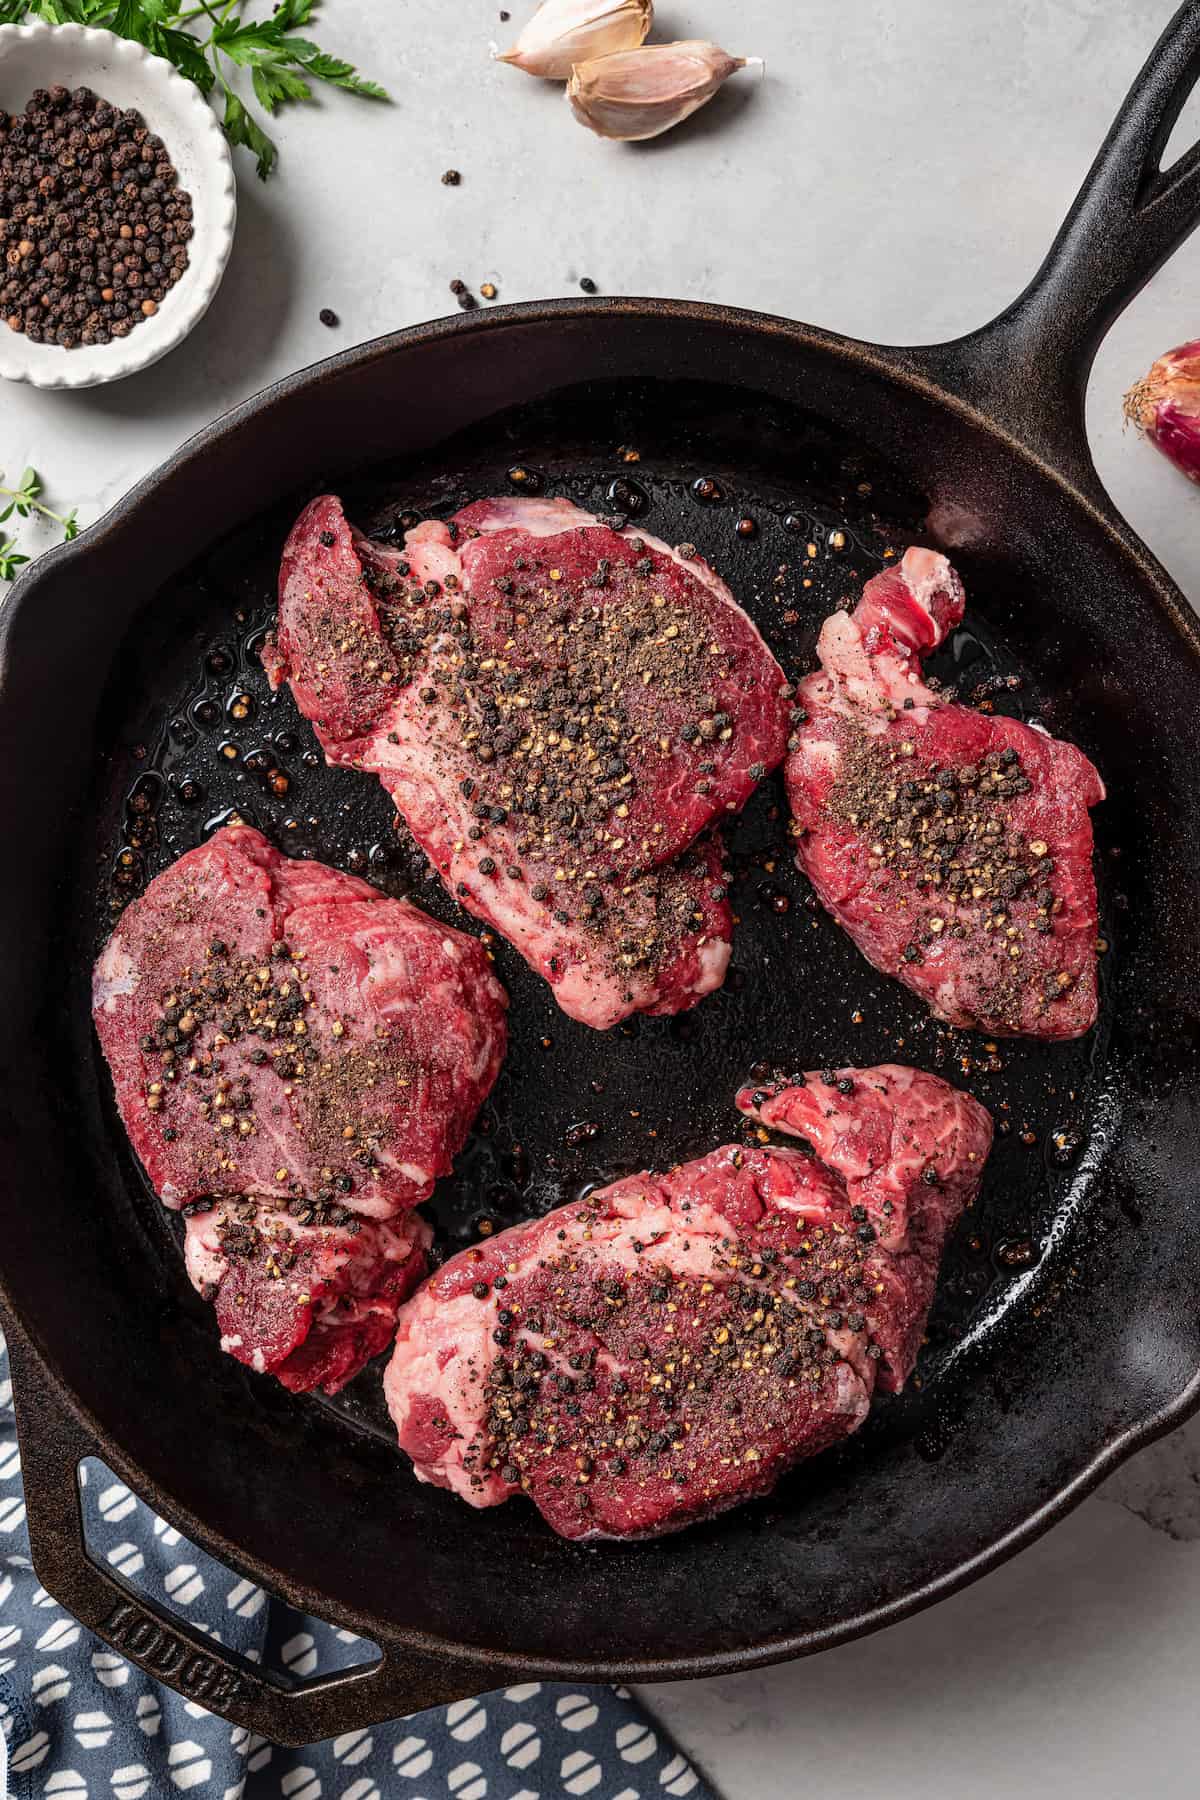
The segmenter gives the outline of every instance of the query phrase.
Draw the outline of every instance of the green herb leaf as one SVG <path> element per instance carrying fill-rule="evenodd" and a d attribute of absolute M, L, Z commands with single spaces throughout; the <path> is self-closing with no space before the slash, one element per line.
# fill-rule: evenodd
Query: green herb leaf
<path fill-rule="evenodd" d="M 69 0 L 35 0 L 34 10 L 38 18 L 45 23 L 56 25 L 73 22 L 78 23 L 84 22 L 81 7 Z"/>
<path fill-rule="evenodd" d="M 180 29 L 172 23 L 180 9 L 174 0 L 120 0 L 110 26 L 120 34 L 141 43 L 153 53 L 171 62 L 178 70 L 207 94 L 215 84 L 215 71 L 208 62 L 204 44 L 191 33 Z"/>
<path fill-rule="evenodd" d="M 212 34 L 212 41 L 215 47 L 232 60 L 244 66 L 252 62 L 263 53 L 275 54 L 283 36 L 282 29 L 272 20 L 246 25 L 232 19 L 216 26 Z"/>
<path fill-rule="evenodd" d="M 280 105 L 288 101 L 302 101 L 311 99 L 312 89 L 306 81 L 285 65 L 277 63 L 264 63 L 252 69 L 252 84 L 255 94 L 267 112 L 274 113 Z"/>
<path fill-rule="evenodd" d="M 0 23 L 17 23 L 27 16 L 31 16 L 43 22 L 55 25 L 66 23 L 93 23 L 100 14 L 111 11 L 113 0 L 0 0 Z"/>
<path fill-rule="evenodd" d="M 7 500 L 8 504 L 0 514 L 0 523 L 5 522 L 15 511 L 18 517 L 26 518 L 36 513 L 61 526 L 65 541 L 70 541 L 78 535 L 77 508 L 66 514 L 58 514 L 40 498 L 43 491 L 41 479 L 32 467 L 27 467 L 22 473 L 18 487 L 14 488 L 3 485 L 4 477 L 0 472 L 0 501 Z M 0 580 L 12 580 L 17 568 L 27 563 L 31 558 L 16 551 L 16 539 L 0 539 Z"/>
<path fill-rule="evenodd" d="M 117 0 L 116 9 L 109 26 L 116 34 L 144 44 L 153 22 L 147 15 L 142 0 Z"/>
<path fill-rule="evenodd" d="M 223 128 L 231 144 L 244 146 L 255 155 L 258 176 L 264 181 L 268 178 L 277 160 L 277 147 L 261 128 L 236 94 L 227 88 Z"/>
<path fill-rule="evenodd" d="M 194 83 L 206 95 L 210 93 L 216 81 L 216 74 L 207 59 L 204 47 L 191 33 L 163 26 L 159 28 L 153 48 L 176 66 L 179 72 Z"/>
<path fill-rule="evenodd" d="M 37 0 L 36 9 L 42 18 L 54 23 L 60 22 L 89 24 L 104 23 L 104 16 L 112 11 L 114 0 Z"/>
<path fill-rule="evenodd" d="M 281 0 L 273 15 L 273 19 L 278 23 L 283 31 L 288 31 L 296 27 L 309 23 L 315 10 L 316 0 Z"/>
<path fill-rule="evenodd" d="M 10 581 L 14 579 L 18 568 L 28 563 L 31 558 L 17 552 L 14 540 L 0 539 L 0 580 Z"/>
<path fill-rule="evenodd" d="M 301 59 L 304 67 L 308 73 L 321 80 L 362 96 L 383 101 L 390 101 L 391 96 L 384 87 L 359 75 L 353 65 L 317 50 L 314 54 Z"/>

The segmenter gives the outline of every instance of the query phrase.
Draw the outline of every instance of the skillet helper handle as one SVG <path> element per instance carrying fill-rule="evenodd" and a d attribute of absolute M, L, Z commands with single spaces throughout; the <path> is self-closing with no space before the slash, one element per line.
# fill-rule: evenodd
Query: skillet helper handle
<path fill-rule="evenodd" d="M 1083 408 L 1087 382 L 1096 351 L 1114 320 L 1200 222 L 1200 144 L 1193 145 L 1165 172 L 1160 165 L 1171 132 L 1200 75 L 1200 0 L 1186 0 L 1169 24 L 1131 88 L 1045 260 L 1027 288 L 1008 309 L 984 328 L 949 344 L 919 348 L 906 353 L 910 365 L 975 406 L 1093 495 L 1101 492 L 1087 445 Z M 1180 337 L 1196 335 L 1197 320 L 1180 321 Z"/>
<path fill-rule="evenodd" d="M 50 1595 L 113 1650 L 176 1692 L 276 1744 L 298 1747 L 523 1679 L 525 1673 L 488 1663 L 466 1664 L 393 1645 L 383 1646 L 382 1661 L 303 1681 L 271 1673 L 212 1639 L 92 1559 L 86 1548 L 77 1471 L 80 1460 L 99 1453 L 84 1424 L 63 1400 L 23 1332 L 7 1315 L 4 1321 L 8 1344 L 32 1558 L 37 1577 Z"/>

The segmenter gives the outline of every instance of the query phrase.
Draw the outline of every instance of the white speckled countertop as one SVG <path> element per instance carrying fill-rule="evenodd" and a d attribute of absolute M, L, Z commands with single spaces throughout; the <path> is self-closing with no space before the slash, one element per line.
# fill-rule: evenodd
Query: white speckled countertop
<path fill-rule="evenodd" d="M 241 222 L 225 287 L 190 341 L 158 367 L 116 386 L 76 394 L 0 391 L 0 469 L 37 465 L 54 499 L 93 519 L 192 431 L 271 380 L 345 345 L 449 310 L 448 280 L 495 281 L 505 301 L 572 293 L 586 273 L 603 293 L 695 296 L 783 313 L 870 339 L 917 342 L 949 337 L 985 320 L 1016 294 L 1041 258 L 1135 71 L 1173 10 L 1172 0 L 759 0 L 660 0 L 661 36 L 712 35 L 767 60 L 766 80 L 743 76 L 678 135 L 642 149 L 600 143 L 570 123 L 560 92 L 488 62 L 487 42 L 504 34 L 494 0 L 327 0 L 323 37 L 391 87 L 397 103 L 387 111 L 334 94 L 314 117 L 296 112 L 280 124 L 281 169 L 265 188 L 240 158 Z M 646 1691 L 649 1699 L 729 1800 L 776 1800 L 833 1792 L 842 1800 L 1005 1800 L 1017 1793 L 1071 1800 L 1195 1799 L 1193 1713 L 1200 1630 L 1200 1424 L 1148 1450 L 1032 1550 L 955 1599 L 878 1637 L 777 1670 Z M 1121 427 L 1120 394 L 1159 352 L 1200 330 L 1200 235 L 1152 283 L 1104 343 L 1092 381 L 1088 415 L 1096 463 L 1115 500 L 1193 600 L 1200 604 L 1200 496 Z M 1191 104 L 1179 135 L 1200 134 L 1200 104 Z M 439 184 L 448 165 L 463 171 L 458 189 Z M 336 332 L 317 320 L 326 305 L 341 315 Z M 27 548 L 54 540 L 26 527 Z"/>

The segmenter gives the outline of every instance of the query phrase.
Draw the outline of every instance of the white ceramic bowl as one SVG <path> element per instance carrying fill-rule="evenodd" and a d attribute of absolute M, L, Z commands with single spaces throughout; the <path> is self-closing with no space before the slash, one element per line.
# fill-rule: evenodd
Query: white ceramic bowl
<path fill-rule="evenodd" d="M 154 363 L 183 340 L 206 311 L 218 287 L 230 253 L 236 217 L 236 191 L 230 150 L 208 101 L 166 61 L 150 54 L 144 47 L 106 31 L 73 25 L 53 26 L 0 26 L 0 108 L 10 113 L 22 112 L 29 97 L 37 88 L 85 86 L 120 108 L 136 108 L 166 145 L 182 186 L 192 197 L 194 230 L 186 272 L 165 296 L 156 315 L 136 326 L 125 339 L 71 349 L 33 342 L 0 323 L 0 376 L 46 388 L 82 388 L 115 380 Z"/>

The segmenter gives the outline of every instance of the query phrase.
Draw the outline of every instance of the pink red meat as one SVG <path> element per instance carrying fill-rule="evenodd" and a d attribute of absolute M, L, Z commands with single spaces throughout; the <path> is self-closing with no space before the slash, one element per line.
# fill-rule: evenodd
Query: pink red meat
<path fill-rule="evenodd" d="M 903 981 L 944 1021 L 990 1034 L 1066 1038 L 1082 1035 L 1095 1021 L 1098 917 L 1089 809 L 1105 797 L 1099 774 L 1079 749 L 1012 719 L 990 716 L 940 698 L 921 678 L 921 660 L 964 615 L 962 583 L 943 556 L 911 548 L 900 564 L 869 581 L 855 612 L 827 618 L 817 644 L 821 668 L 802 683 L 785 776 L 799 837 L 797 859 L 822 901 L 876 968 Z"/>
<path fill-rule="evenodd" d="M 173 1208 L 214 1193 L 343 1205 L 367 1216 L 386 1218 L 425 1199 L 451 1164 L 497 1074 L 506 1048 L 505 997 L 478 942 L 332 868 L 281 857 L 256 830 L 228 827 L 163 871 L 124 912 L 95 968 L 93 1014 L 127 1132 L 159 1196 Z"/>
<path fill-rule="evenodd" d="M 273 682 L 288 681 L 331 761 L 375 772 L 452 895 L 503 933 L 550 983 L 563 1010 L 601 1029 L 634 1011 L 678 1012 L 721 984 L 728 961 L 731 923 L 717 847 L 699 834 L 744 803 L 756 784 L 783 757 L 787 728 L 784 677 L 754 627 L 707 564 L 652 539 L 619 531 L 563 501 L 489 500 L 468 507 L 448 522 L 428 521 L 408 532 L 403 552 L 375 547 L 350 527 L 336 498 L 312 501 L 293 529 L 282 557 L 278 632 L 265 657 Z M 693 862 L 678 860 L 695 843 Z"/>
<path fill-rule="evenodd" d="M 398 1307 L 423 1277 L 431 1230 L 418 1214 L 408 1213 L 391 1222 L 361 1220 L 343 1208 L 294 1203 L 290 1209 L 253 1200 L 225 1199 L 203 1210 L 189 1210 L 186 1244 L 187 1273 L 199 1293 L 214 1306 L 223 1350 L 259 1373 L 270 1373 L 294 1393 L 319 1388 L 335 1394 L 391 1342 Z"/>
<path fill-rule="evenodd" d="M 400 1441 L 420 1476 L 483 1508 L 525 1492 L 556 1531 L 569 1538 L 637 1538 L 669 1532 L 770 1489 L 787 1468 L 855 1431 L 866 1415 L 874 1389 L 902 1386 L 917 1352 L 946 1232 L 978 1187 L 992 1134 L 985 1110 L 934 1077 L 884 1067 L 839 1073 L 831 1095 L 815 1086 L 742 1096 L 738 1104 L 785 1130 L 802 1131 L 813 1149 L 727 1146 L 661 1175 L 635 1175 L 451 1259 L 402 1310 L 384 1389 Z"/>
<path fill-rule="evenodd" d="M 768 1130 L 803 1138 L 826 1168 L 835 1171 L 854 1216 L 874 1233 L 873 1267 L 881 1284 L 877 1301 L 867 1309 L 874 1341 L 884 1351 L 877 1368 L 877 1384 L 884 1392 L 898 1391 L 912 1369 L 934 1291 L 941 1254 L 950 1231 L 977 1191 L 992 1141 L 992 1120 L 981 1104 L 933 1075 L 899 1065 L 882 1065 L 862 1070 L 844 1068 L 809 1074 L 801 1085 L 739 1091 L 737 1108 Z"/>

